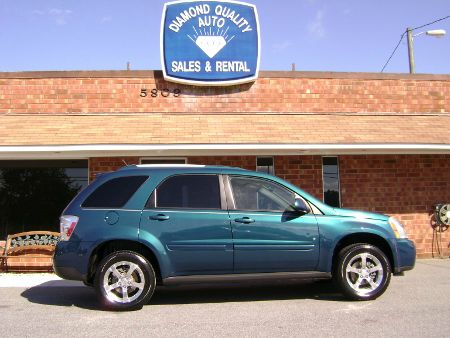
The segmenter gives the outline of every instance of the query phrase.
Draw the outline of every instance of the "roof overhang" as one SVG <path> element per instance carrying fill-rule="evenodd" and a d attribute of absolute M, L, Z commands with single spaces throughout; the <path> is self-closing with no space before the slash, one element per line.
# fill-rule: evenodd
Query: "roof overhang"
<path fill-rule="evenodd" d="M 88 145 L 58 145 L 36 146 L 0 146 L 0 159 L 4 160 L 23 159 L 74 159 L 96 157 L 127 156 L 138 156 L 142 157 L 155 156 L 191 156 L 260 155 L 340 155 L 389 154 L 450 154 L 450 144 L 90 144 Z"/>

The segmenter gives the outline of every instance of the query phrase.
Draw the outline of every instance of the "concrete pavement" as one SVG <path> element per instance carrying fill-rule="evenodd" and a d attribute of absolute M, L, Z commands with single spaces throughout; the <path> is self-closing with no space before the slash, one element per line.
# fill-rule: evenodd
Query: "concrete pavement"
<path fill-rule="evenodd" d="M 53 275 L 26 275 L 0 274 L 0 316 L 2 337 L 51 337 L 55 336 L 84 337 L 146 337 L 150 336 L 165 337 L 352 337 L 356 336 L 377 337 L 450 337 L 450 259 L 418 260 L 415 269 L 400 277 L 393 277 L 387 292 L 375 301 L 355 302 L 347 301 L 327 284 L 317 283 L 280 282 L 271 284 L 243 285 L 236 284 L 216 286 L 186 286 L 175 288 L 158 288 L 151 302 L 140 311 L 119 313 L 100 310 L 93 289 L 84 286 L 79 282 L 62 281 Z"/>

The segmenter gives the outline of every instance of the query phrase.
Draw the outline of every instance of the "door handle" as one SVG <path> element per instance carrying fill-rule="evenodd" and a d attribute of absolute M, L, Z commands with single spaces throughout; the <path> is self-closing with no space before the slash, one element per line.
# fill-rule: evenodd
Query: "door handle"
<path fill-rule="evenodd" d="M 162 214 L 156 214 L 158 215 L 149 216 L 149 219 L 154 220 L 162 221 L 169 220 L 170 217 L 166 215 Z"/>
<path fill-rule="evenodd" d="M 240 223 L 248 224 L 256 222 L 255 221 L 255 220 L 248 217 L 245 217 L 241 218 L 237 218 L 236 217 L 235 222 Z"/>

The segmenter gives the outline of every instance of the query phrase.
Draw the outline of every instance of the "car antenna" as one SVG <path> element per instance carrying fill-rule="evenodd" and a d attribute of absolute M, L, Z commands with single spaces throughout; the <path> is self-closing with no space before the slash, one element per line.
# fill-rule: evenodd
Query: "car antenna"
<path fill-rule="evenodd" d="M 127 162 L 123 159 L 122 158 L 122 162 L 126 165 L 124 166 L 128 166 Z"/>

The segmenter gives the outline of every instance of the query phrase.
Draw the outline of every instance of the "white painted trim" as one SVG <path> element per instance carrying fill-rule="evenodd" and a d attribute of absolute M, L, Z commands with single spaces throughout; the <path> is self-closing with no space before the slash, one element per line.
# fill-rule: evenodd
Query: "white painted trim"
<path fill-rule="evenodd" d="M 89 157 L 87 158 L 88 164 L 88 173 L 87 177 L 88 181 L 88 185 L 92 182 L 90 182 L 91 166 L 91 158 Z M 0 159 L 1 157 L 1 152 L 0 154 Z"/>
<path fill-rule="evenodd" d="M 136 167 L 145 168 L 188 168 L 192 168 L 205 167 L 205 165 L 184 164 L 138 164 L 140 165 L 136 165 Z"/>
<path fill-rule="evenodd" d="M 45 159 L 68 158 L 66 159 L 114 156 L 139 156 L 172 157 L 234 155 L 270 156 L 277 155 L 335 155 L 358 154 L 450 154 L 450 144 L 89 144 L 85 145 L 56 145 L 34 146 L 0 146 L 0 159 Z"/>
<path fill-rule="evenodd" d="M 0 146 L 0 152 L 33 151 L 90 151 L 113 151 L 117 150 L 121 151 L 136 150 L 144 151 L 177 149 L 182 150 L 214 150 L 237 149 L 251 149 L 258 150 L 262 149 L 279 150 L 293 149 L 298 150 L 341 149 L 401 149 L 428 150 L 432 149 L 437 150 L 446 150 L 450 151 L 450 144 L 393 144 L 395 143 L 359 144 L 355 143 L 349 144 L 261 144 L 263 143 L 251 144 L 234 143 L 232 144 L 96 144 L 74 145 L 14 146 Z"/>

